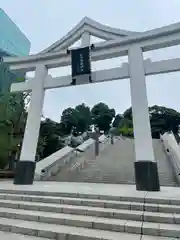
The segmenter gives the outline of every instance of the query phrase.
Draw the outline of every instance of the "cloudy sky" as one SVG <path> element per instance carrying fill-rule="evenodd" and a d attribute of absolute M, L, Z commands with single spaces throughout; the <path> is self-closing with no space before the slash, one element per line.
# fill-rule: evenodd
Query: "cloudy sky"
<path fill-rule="evenodd" d="M 85 16 L 87 16 L 103 24 L 118 28 L 135 31 L 143 31 L 154 28 L 159 27 L 180 21 L 180 0 L 125 0 L 70 0 L 63 1 L 59 0 L 0 0 L 0 6 L 12 19 L 26 35 L 31 42 L 31 53 L 37 53 L 50 45 L 54 42 L 62 37 Z M 118 81 L 92 85 L 52 90 L 47 91 L 46 94 L 43 113 L 44 115 L 53 119 L 59 121 L 62 110 L 70 106 L 74 106 L 83 102 L 91 106 L 101 101 L 106 103 L 111 107 L 115 108 L 117 113 L 121 113 L 131 105 L 129 80 Z M 147 77 L 146 79 L 149 105 L 156 104 L 174 108 L 180 112 L 180 73 L 169 74 Z M 150 57 L 154 60 L 158 60 L 176 57 L 180 55 L 180 47 L 172 47 L 172 48 L 160 50 L 144 54 L 144 58 Z M 127 58 L 119 58 L 117 59 L 93 64 L 93 70 L 120 66 L 121 62 L 127 60 Z M 50 72 L 54 75 L 64 75 L 70 73 L 70 68 L 65 68 Z M 92 41 L 98 41 L 96 38 Z"/>

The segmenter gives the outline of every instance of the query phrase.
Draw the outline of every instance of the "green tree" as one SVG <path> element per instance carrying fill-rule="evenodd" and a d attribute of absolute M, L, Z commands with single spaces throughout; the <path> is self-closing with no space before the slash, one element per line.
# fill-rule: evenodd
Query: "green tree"
<path fill-rule="evenodd" d="M 118 114 L 117 114 L 114 119 L 112 126 L 116 128 L 119 127 L 121 120 L 122 122 L 123 116 L 124 115 Z"/>
<path fill-rule="evenodd" d="M 176 138 L 178 135 L 180 123 L 180 113 L 173 109 L 162 106 L 155 105 L 151 107 L 149 107 L 149 113 L 151 126 L 152 136 L 154 138 L 159 138 L 162 133 L 171 131 L 175 134 Z M 132 121 L 132 108 L 130 108 L 126 110 L 123 115 L 125 119 L 129 119 L 129 121 Z"/>
<path fill-rule="evenodd" d="M 70 134 L 74 126 L 75 128 L 77 121 L 76 116 L 76 112 L 74 108 L 68 107 L 70 108 L 65 109 L 62 113 L 61 120 L 61 125 L 63 133 L 66 135 Z"/>
<path fill-rule="evenodd" d="M 7 165 L 9 156 L 9 148 L 11 132 L 11 124 L 8 123 L 8 121 L 3 121 L 5 122 L 0 122 L 0 131 L 1 129 L 0 136 L 0 169 L 5 169 L 3 168 Z"/>
<path fill-rule="evenodd" d="M 124 136 L 129 137 L 133 137 L 134 136 L 133 132 L 133 128 L 129 128 L 126 126 L 124 126 L 119 129 L 119 133 L 123 135 Z"/>
<path fill-rule="evenodd" d="M 59 150 L 63 147 L 64 147 L 63 141 L 61 139 L 58 135 L 54 134 L 51 134 L 47 136 L 46 140 L 46 144 L 43 151 L 43 158 L 44 158 L 50 155 Z"/>
<path fill-rule="evenodd" d="M 88 130 L 92 122 L 92 120 L 90 108 L 83 103 L 84 104 L 77 105 L 75 108 L 75 112 L 76 126 L 75 124 L 76 130 L 77 132 L 81 132 L 82 133 Z"/>
<path fill-rule="evenodd" d="M 11 123 L 12 129 L 10 142 L 9 157 L 10 163 L 9 161 L 10 167 L 11 168 L 13 168 L 13 163 L 15 159 L 16 155 L 19 158 L 20 153 L 21 149 L 24 132 L 26 123 L 27 115 L 27 111 L 25 102 L 29 101 L 29 93 L 17 93 L 13 94 L 10 94 L 7 111 L 7 115 L 6 115 L 9 122 Z"/>
<path fill-rule="evenodd" d="M 6 165 L 7 165 L 9 159 L 10 168 L 12 168 L 15 157 L 15 156 L 19 155 L 20 149 L 22 142 L 24 131 L 27 115 L 27 113 L 25 105 L 25 99 L 27 98 L 28 94 L 18 93 L 14 94 L 10 93 L 3 93 L 1 94 L 0 103 L 0 117 L 1 127 L 0 136 L 1 142 L 0 147 L 1 151 L 0 155 L 4 155 L 3 156 L 0 161 L 2 162 L 1 168 L 2 168 Z"/>
<path fill-rule="evenodd" d="M 72 130 L 72 129 L 77 133 L 83 133 L 83 132 L 88 130 L 92 120 L 91 117 L 91 112 L 89 107 L 84 104 L 79 104 L 81 105 L 78 105 L 74 108 L 68 108 L 63 111 L 61 118 L 61 127 L 64 134 L 70 134 Z"/>
<path fill-rule="evenodd" d="M 119 125 L 119 129 L 120 128 L 124 126 L 126 126 L 128 128 L 133 128 L 133 121 L 132 120 L 127 118 L 123 118 L 120 123 Z"/>
<path fill-rule="evenodd" d="M 100 102 L 93 107 L 91 111 L 93 123 L 96 126 L 101 130 L 108 132 L 110 128 L 112 121 L 115 116 L 115 111 L 114 109 L 110 109 L 107 105 L 101 102 Z"/>
<path fill-rule="evenodd" d="M 172 131 L 177 137 L 178 131 L 179 133 L 180 119 L 180 113 L 173 109 L 164 107 L 165 106 L 159 106 L 155 105 L 149 108 L 151 126 L 152 132 L 152 136 L 155 138 L 159 138 L 160 133 L 163 134 L 161 133 Z"/>
<path fill-rule="evenodd" d="M 23 130 L 27 116 L 24 101 L 24 93 L 18 93 L 14 94 L 10 93 L 10 87 L 11 83 L 16 82 L 21 82 L 25 80 L 24 73 L 14 73 L 10 71 L 8 65 L 2 62 L 1 60 L 0 65 L 0 168 L 4 168 L 7 165 L 9 157 L 13 161 L 13 156 L 11 155 L 16 155 L 21 142 L 22 142 L 22 137 L 20 133 L 25 131 Z"/>
<path fill-rule="evenodd" d="M 132 107 L 131 107 L 126 110 L 125 111 L 123 114 L 123 117 L 127 119 L 132 120 Z"/>
<path fill-rule="evenodd" d="M 127 118 L 123 118 L 120 123 L 119 126 L 119 133 L 123 135 L 123 136 L 132 137 L 134 136 L 133 131 L 133 124 L 132 120 Z"/>
<path fill-rule="evenodd" d="M 60 124 L 51 120 L 52 119 L 48 119 L 48 118 L 41 122 L 39 137 L 38 145 L 37 150 L 37 155 L 38 155 L 40 159 L 42 159 L 61 149 L 64 145 L 63 141 L 61 137 L 61 133 L 59 129 L 60 129 Z"/>

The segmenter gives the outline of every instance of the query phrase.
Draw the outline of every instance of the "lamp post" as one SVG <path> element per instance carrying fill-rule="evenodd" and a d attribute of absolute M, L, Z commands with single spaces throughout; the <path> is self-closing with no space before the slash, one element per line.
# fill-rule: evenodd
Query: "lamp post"
<path fill-rule="evenodd" d="M 109 130 L 111 143 L 113 146 L 114 142 L 114 134 L 115 128 L 113 127 Z"/>
<path fill-rule="evenodd" d="M 99 140 L 100 132 L 98 127 L 96 127 L 95 130 L 95 156 L 98 156 L 99 154 Z"/>

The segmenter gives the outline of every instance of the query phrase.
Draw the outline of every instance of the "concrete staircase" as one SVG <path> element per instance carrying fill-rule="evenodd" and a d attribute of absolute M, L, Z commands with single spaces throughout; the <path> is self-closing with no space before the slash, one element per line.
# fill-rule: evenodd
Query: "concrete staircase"
<path fill-rule="evenodd" d="M 59 169 L 58 173 L 51 176 L 48 180 L 53 181 L 62 181 L 74 182 L 74 179 L 76 179 L 80 172 L 92 161 L 94 161 L 95 157 L 95 141 L 92 139 L 90 139 L 88 140 L 76 148 L 76 155 L 70 159 L 72 160 L 62 168 Z M 111 141 L 110 138 L 106 137 L 105 135 L 101 135 L 99 139 L 99 150 L 100 154 L 107 148 L 111 145 Z M 115 138 L 114 141 L 115 143 L 117 140 L 117 138 Z"/>
<path fill-rule="evenodd" d="M 13 190 L 6 190 L 0 189 L 0 239 L 5 240 L 29 240 L 41 240 L 45 239 L 68 240 L 140 240 L 151 240 L 174 239 L 180 237 L 180 200 L 176 199 L 171 200 L 160 198 L 156 198 L 124 196 L 116 196 L 88 194 L 52 192 L 33 192 Z"/>
<path fill-rule="evenodd" d="M 114 145 L 110 145 L 105 148 L 100 154 L 97 158 L 88 158 L 85 163 L 82 169 L 78 172 L 68 172 L 64 175 L 59 174 L 52 179 L 55 181 L 60 181 L 85 182 L 98 183 L 135 184 L 134 175 L 134 161 L 135 157 L 134 148 L 134 139 L 126 139 L 121 139 L 116 141 Z M 158 166 L 160 181 L 161 186 L 176 186 L 175 176 L 173 170 L 172 166 L 171 166 L 167 156 L 163 149 L 163 146 L 160 140 L 154 138 L 153 144 L 155 155 L 156 160 L 158 164 Z"/>

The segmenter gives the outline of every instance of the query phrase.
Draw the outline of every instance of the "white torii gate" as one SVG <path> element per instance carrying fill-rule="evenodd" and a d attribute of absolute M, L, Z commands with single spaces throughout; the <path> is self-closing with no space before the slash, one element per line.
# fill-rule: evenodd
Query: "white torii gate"
<path fill-rule="evenodd" d="M 33 183 L 35 167 L 35 158 L 38 138 L 45 90 L 48 89 L 71 86 L 72 76 L 54 77 L 48 74 L 48 69 L 53 68 L 70 65 L 70 57 L 67 53 L 67 48 L 76 41 L 81 38 L 81 47 L 90 46 L 90 36 L 92 35 L 106 40 L 107 41 L 95 44 L 93 50 L 91 50 L 91 61 L 95 61 L 128 55 L 128 63 L 121 64 L 121 67 L 92 72 L 92 83 L 130 78 L 131 97 L 132 105 L 134 134 L 135 140 L 135 161 L 134 165 L 135 169 L 136 185 L 137 190 L 160 191 L 157 165 L 154 155 L 150 126 L 146 88 L 145 76 L 148 75 L 180 71 L 180 58 L 166 60 L 155 62 L 148 60 L 143 61 L 143 51 L 148 51 L 180 44 L 180 23 L 174 24 L 160 28 L 140 33 L 121 30 L 105 26 L 86 17 L 64 37 L 43 51 L 38 54 L 25 57 L 4 57 L 4 62 L 9 64 L 11 70 L 35 71 L 35 77 L 24 82 L 18 83 L 13 83 L 11 87 L 11 92 L 17 92 L 32 91 L 32 95 L 28 115 L 20 159 L 17 168 L 14 184 L 22 184 L 24 185 Z M 80 84 L 86 84 L 87 82 L 82 83 Z"/>

